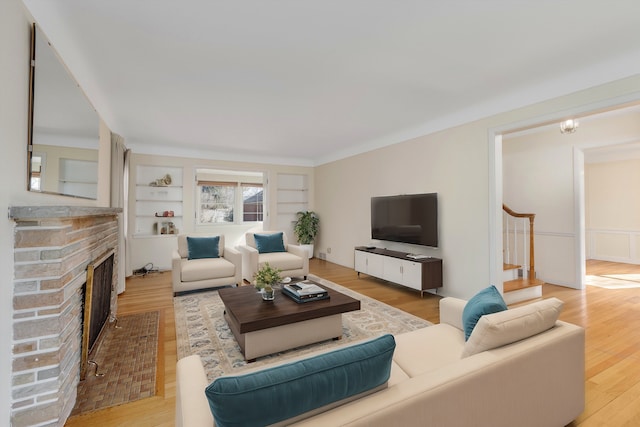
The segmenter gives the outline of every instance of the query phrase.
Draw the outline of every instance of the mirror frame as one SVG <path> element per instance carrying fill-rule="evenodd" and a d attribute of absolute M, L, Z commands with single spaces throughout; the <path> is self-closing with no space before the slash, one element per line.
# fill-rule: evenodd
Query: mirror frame
<path fill-rule="evenodd" d="M 76 80 L 66 68 L 53 47 L 42 31 L 35 22 L 32 25 L 31 32 L 29 74 L 29 100 L 28 123 L 27 158 L 27 191 L 34 192 L 90 200 L 98 200 L 98 189 L 99 173 L 97 164 L 100 161 L 96 159 L 96 191 L 95 196 L 87 196 L 47 190 L 35 189 L 32 186 L 34 146 L 34 126 L 35 122 L 34 117 L 36 90 L 36 55 L 37 37 L 42 37 L 45 43 L 49 45 L 54 55 L 60 64 L 65 70 L 67 75 L 71 81 L 80 92 L 87 103 L 88 107 L 95 113 L 97 120 L 95 134 L 97 137 L 97 144 L 96 148 L 99 160 L 100 155 L 100 118 L 97 112 Z"/>
<path fill-rule="evenodd" d="M 29 66 L 29 100 L 28 123 L 28 136 L 27 159 L 27 191 L 36 191 L 31 188 L 31 181 L 32 169 L 31 171 L 33 148 L 33 128 L 34 106 L 35 73 L 35 48 L 36 28 L 36 24 L 33 22 L 31 32 Z"/>

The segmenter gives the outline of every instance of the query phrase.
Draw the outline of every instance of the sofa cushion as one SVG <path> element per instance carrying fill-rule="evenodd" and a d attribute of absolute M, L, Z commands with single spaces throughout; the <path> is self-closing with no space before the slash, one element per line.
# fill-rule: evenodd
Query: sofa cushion
<path fill-rule="evenodd" d="M 483 315 L 490 314 L 501 311 L 507 310 L 507 306 L 500 293 L 495 286 L 492 285 L 480 291 L 468 301 L 463 310 L 462 319 L 465 335 L 465 340 L 468 340 L 474 328 L 479 320 Z"/>
<path fill-rule="evenodd" d="M 462 357 L 466 357 L 484 351 L 522 340 L 550 329 L 554 326 L 563 307 L 563 302 L 555 297 L 507 310 L 483 316 L 477 323 L 469 339 L 464 346 Z"/>
<path fill-rule="evenodd" d="M 258 259 L 258 268 L 261 268 L 265 263 L 269 263 L 269 265 L 282 271 L 302 269 L 304 260 L 300 257 L 289 252 L 272 252 L 274 253 L 259 254 Z"/>
<path fill-rule="evenodd" d="M 183 259 L 181 261 L 181 276 L 180 278 L 182 282 L 191 282 L 203 280 L 215 279 L 231 277 L 235 276 L 235 265 L 229 261 L 223 258 L 202 258 L 200 259 L 189 260 Z"/>
<path fill-rule="evenodd" d="M 219 257 L 219 236 L 211 237 L 191 237 L 187 236 L 188 255 L 188 259 L 217 258 Z"/>
<path fill-rule="evenodd" d="M 396 335 L 396 349 L 394 353 L 394 361 L 406 374 L 412 378 L 430 371 L 437 370 L 448 364 L 459 362 L 461 353 L 464 347 L 464 334 L 460 329 L 445 323 L 435 325 Z"/>
<path fill-rule="evenodd" d="M 255 232 L 254 236 L 256 247 L 259 253 L 263 253 L 284 252 L 286 251 L 284 246 L 283 233 L 279 232 L 280 233 L 259 234 Z"/>
<path fill-rule="evenodd" d="M 216 426 L 220 427 L 258 425 L 268 425 L 292 418 L 313 410 L 384 385 L 389 380 L 393 353 L 395 348 L 395 341 L 392 335 L 385 335 L 375 339 L 290 363 L 242 375 L 218 377 L 205 390 Z"/>

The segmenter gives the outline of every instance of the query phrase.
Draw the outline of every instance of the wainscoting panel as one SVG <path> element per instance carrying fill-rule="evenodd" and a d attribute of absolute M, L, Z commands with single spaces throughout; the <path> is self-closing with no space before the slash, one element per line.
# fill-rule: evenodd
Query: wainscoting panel
<path fill-rule="evenodd" d="M 613 230 L 587 229 L 586 234 L 587 246 L 586 250 L 587 254 L 587 259 L 591 259 L 634 264 L 640 264 L 640 254 L 637 252 L 640 247 L 640 231 L 632 230 Z"/>

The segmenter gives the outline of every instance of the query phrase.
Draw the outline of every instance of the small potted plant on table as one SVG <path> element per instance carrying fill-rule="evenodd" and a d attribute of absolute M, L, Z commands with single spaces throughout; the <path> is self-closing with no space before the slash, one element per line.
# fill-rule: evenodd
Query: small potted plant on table
<path fill-rule="evenodd" d="M 269 301 L 275 298 L 274 286 L 278 284 L 281 280 L 281 270 L 270 266 L 268 262 L 267 262 L 257 271 L 254 277 L 255 281 L 255 286 L 260 292 L 263 299 Z"/>

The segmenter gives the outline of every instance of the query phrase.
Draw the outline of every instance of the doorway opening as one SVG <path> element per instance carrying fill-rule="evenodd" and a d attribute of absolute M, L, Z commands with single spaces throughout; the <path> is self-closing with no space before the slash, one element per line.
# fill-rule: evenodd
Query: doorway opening
<path fill-rule="evenodd" d="M 569 176 L 564 176 L 565 184 L 570 190 L 565 193 L 539 194 L 540 199 L 547 205 L 540 208 L 547 213 L 552 212 L 557 201 L 553 197 L 559 197 L 566 205 L 563 228 L 546 227 L 537 220 L 536 239 L 540 240 L 539 250 L 544 252 L 546 246 L 552 247 L 560 241 L 569 255 L 562 268 L 553 264 L 558 258 L 553 256 L 537 256 L 537 263 L 542 279 L 547 282 L 580 289 L 586 285 L 587 258 L 592 256 L 588 238 L 585 185 L 585 163 L 592 161 L 593 156 L 629 148 L 633 145 L 640 145 L 640 134 L 631 135 L 617 126 L 613 127 L 620 133 L 614 138 L 604 138 L 604 134 L 592 134 L 587 139 L 585 130 L 598 122 L 600 130 L 605 120 L 618 122 L 627 114 L 640 116 L 638 105 L 638 95 L 620 100 L 610 100 L 599 105 L 589 105 L 573 111 L 567 111 L 490 130 L 489 134 L 490 150 L 490 192 L 491 210 L 490 215 L 492 280 L 496 283 L 501 283 L 502 265 L 502 205 L 505 198 L 505 181 L 509 180 L 506 188 L 513 184 L 512 176 L 507 163 L 510 159 L 504 154 L 511 139 L 520 138 L 551 131 L 560 137 L 559 122 L 567 117 L 580 117 L 584 122 L 579 131 L 569 136 L 574 139 L 568 145 L 563 154 L 564 160 L 569 166 Z M 536 165 L 543 173 L 550 168 L 556 173 L 555 164 L 548 159 Z M 532 151 L 537 149 L 536 144 L 528 144 L 525 149 Z M 542 188 L 546 191 L 556 191 L 548 183 Z M 576 140 L 575 135 L 583 135 L 580 141 Z M 532 169 L 525 166 L 520 171 Z"/>

